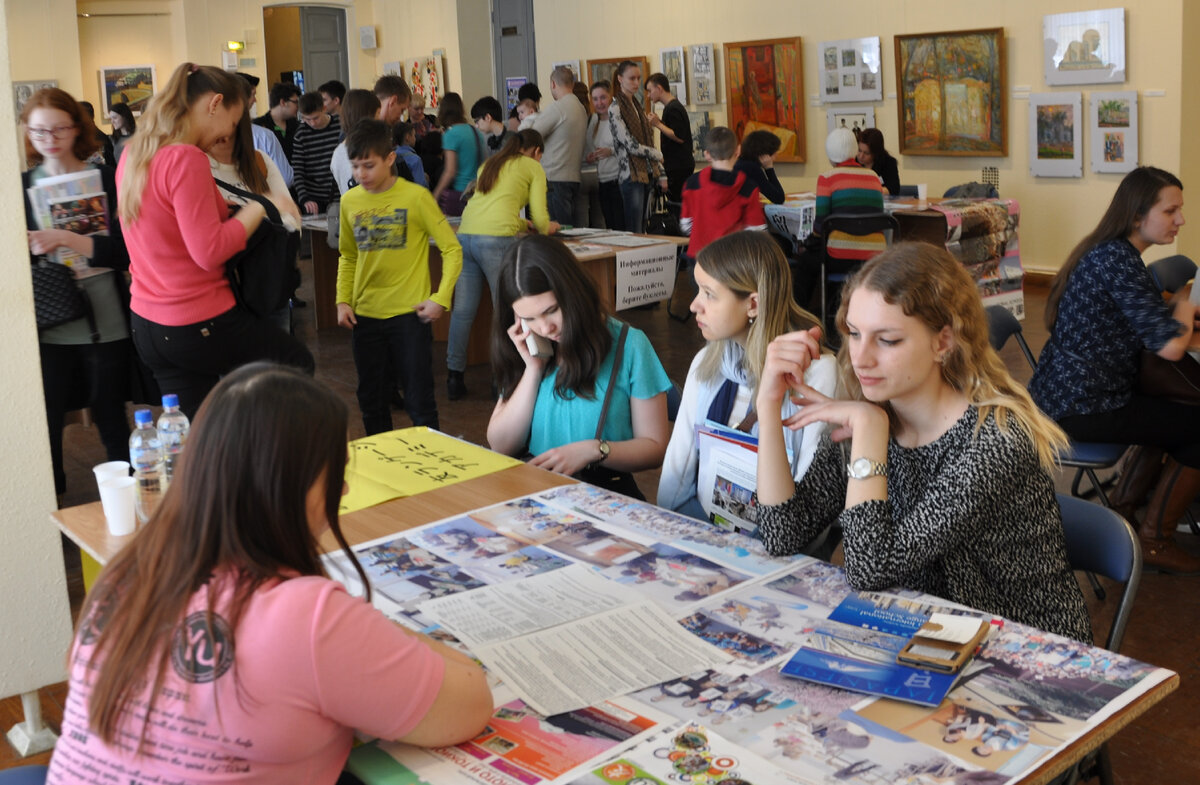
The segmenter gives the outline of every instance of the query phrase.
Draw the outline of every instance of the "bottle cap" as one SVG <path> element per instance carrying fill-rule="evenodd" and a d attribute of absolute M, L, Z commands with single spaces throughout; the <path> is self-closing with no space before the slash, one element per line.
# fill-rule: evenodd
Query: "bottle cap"
<path fill-rule="evenodd" d="M 179 405 L 178 395 L 174 394 L 166 394 L 162 396 L 162 404 L 164 408 L 177 408 Z"/>
<path fill-rule="evenodd" d="M 150 425 L 153 421 L 151 410 L 147 409 L 140 409 L 135 412 L 134 420 L 137 425 Z"/>

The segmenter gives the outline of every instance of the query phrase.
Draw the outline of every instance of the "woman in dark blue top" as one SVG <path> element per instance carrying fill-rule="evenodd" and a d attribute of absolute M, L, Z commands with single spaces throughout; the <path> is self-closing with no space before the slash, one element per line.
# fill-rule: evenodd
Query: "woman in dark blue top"
<path fill-rule="evenodd" d="M 1200 561 L 1178 548 L 1171 538 L 1175 523 L 1200 491 L 1200 407 L 1148 396 L 1135 390 L 1141 350 L 1147 349 L 1172 362 L 1182 359 L 1193 341 L 1197 307 L 1181 292 L 1170 305 L 1164 301 L 1141 257 L 1150 246 L 1172 243 L 1184 222 L 1182 184 L 1173 174 L 1151 167 L 1141 167 L 1128 174 L 1119 186 L 1108 209 L 1097 228 L 1075 247 L 1052 284 L 1045 313 L 1050 336 L 1029 388 L 1038 405 L 1073 438 L 1084 441 L 1138 444 L 1163 448 L 1169 455 L 1139 530 L 1146 564 L 1173 572 L 1200 572 Z"/>
<path fill-rule="evenodd" d="M 781 145 L 779 138 L 769 131 L 759 130 L 748 134 L 741 140 L 740 153 L 734 167 L 734 172 L 745 172 L 748 181 L 757 187 L 762 197 L 775 204 L 782 204 L 785 199 L 784 190 L 777 177 L 774 168 L 774 161 Z"/>

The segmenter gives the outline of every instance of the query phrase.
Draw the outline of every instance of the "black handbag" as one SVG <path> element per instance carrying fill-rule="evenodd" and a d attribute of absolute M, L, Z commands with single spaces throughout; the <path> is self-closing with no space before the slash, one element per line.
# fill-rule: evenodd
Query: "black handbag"
<path fill-rule="evenodd" d="M 299 232 L 290 231 L 283 224 L 279 211 L 269 199 L 217 180 L 217 185 L 228 192 L 263 205 L 267 215 L 246 242 L 246 247 L 226 262 L 226 273 L 237 302 L 257 317 L 265 317 L 285 307 L 299 283 L 299 274 L 296 264 L 299 246 Z"/>
<path fill-rule="evenodd" d="M 679 218 L 670 208 L 670 204 L 667 198 L 667 194 L 656 186 L 652 204 L 652 210 L 647 221 L 647 234 L 674 236 L 683 236 Z"/>
<path fill-rule="evenodd" d="M 49 328 L 82 318 L 87 317 L 95 341 L 98 337 L 88 296 L 80 286 L 71 267 L 39 258 L 31 267 L 36 323 L 39 329 Z"/>

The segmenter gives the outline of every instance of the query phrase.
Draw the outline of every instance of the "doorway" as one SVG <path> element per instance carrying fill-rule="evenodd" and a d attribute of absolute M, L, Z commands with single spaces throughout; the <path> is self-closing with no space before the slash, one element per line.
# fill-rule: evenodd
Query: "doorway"
<path fill-rule="evenodd" d="M 534 32 L 533 0 L 494 0 L 492 33 L 495 58 L 496 95 L 504 102 L 509 78 L 524 78 L 530 82 L 538 82 Z"/>
<path fill-rule="evenodd" d="M 349 85 L 348 51 L 345 9 L 322 6 L 287 5 L 263 7 L 266 82 L 268 87 L 278 81 L 295 83 L 305 92 L 315 91 L 319 85 L 335 79 Z"/>

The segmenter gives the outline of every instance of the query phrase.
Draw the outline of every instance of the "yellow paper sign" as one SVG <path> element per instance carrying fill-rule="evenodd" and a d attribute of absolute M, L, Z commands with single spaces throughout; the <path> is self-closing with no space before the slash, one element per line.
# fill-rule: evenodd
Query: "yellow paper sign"
<path fill-rule="evenodd" d="M 518 460 L 423 427 L 413 427 L 362 438 L 350 443 L 350 461 L 345 472 L 349 491 L 342 499 L 340 512 L 346 513 L 372 506 L 396 498 L 413 495 L 489 474 L 522 463 Z"/>

